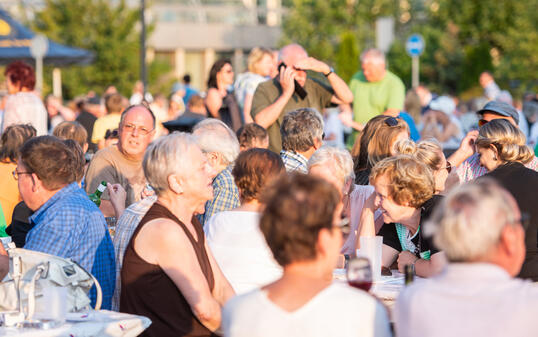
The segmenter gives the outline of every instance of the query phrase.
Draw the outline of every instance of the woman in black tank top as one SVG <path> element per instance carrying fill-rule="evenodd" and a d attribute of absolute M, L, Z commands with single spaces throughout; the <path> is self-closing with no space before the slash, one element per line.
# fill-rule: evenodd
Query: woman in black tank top
<path fill-rule="evenodd" d="M 214 336 L 213 332 L 219 328 L 221 316 L 221 306 L 234 294 L 232 288 L 222 274 L 206 244 L 202 227 L 194 215 L 195 211 L 202 209 L 206 201 L 212 198 L 212 179 L 215 173 L 190 135 L 183 133 L 175 133 L 158 140 L 147 149 L 143 164 L 147 180 L 155 190 L 158 197 L 157 201 L 148 211 L 133 234 L 125 253 L 121 275 L 120 311 L 145 316 L 151 319 L 152 323 L 143 336 Z"/>

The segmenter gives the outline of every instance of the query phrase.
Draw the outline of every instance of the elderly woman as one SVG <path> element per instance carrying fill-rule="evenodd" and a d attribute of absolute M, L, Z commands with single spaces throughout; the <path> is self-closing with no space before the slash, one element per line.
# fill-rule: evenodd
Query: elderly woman
<path fill-rule="evenodd" d="M 367 123 L 360 137 L 357 139 L 352 151 L 355 163 L 356 184 L 361 185 L 368 185 L 371 169 L 378 161 L 396 154 L 395 149 L 396 142 L 402 139 L 408 139 L 410 134 L 408 126 L 404 119 L 386 116 L 376 116 Z"/>
<path fill-rule="evenodd" d="M 278 155 L 271 151 L 265 149 L 253 148 L 241 153 L 236 160 L 232 172 L 235 183 L 238 187 L 241 201 L 241 206 L 229 211 L 220 212 L 211 217 L 204 227 L 208 244 L 225 276 L 237 293 L 244 293 L 272 282 L 281 276 L 282 270 L 273 257 L 259 228 L 260 211 L 263 205 L 260 200 L 260 195 L 266 187 L 276 176 L 285 171 L 284 164 Z"/>
<path fill-rule="evenodd" d="M 147 336 L 210 336 L 219 328 L 221 321 L 221 306 L 235 293 L 221 272 L 207 245 L 201 225 L 194 216 L 195 212 L 203 211 L 205 202 L 211 199 L 213 193 L 211 183 L 215 173 L 190 134 L 175 133 L 159 139 L 148 148 L 144 156 L 143 165 L 145 176 L 157 195 L 157 201 L 148 211 L 134 232 L 125 253 L 121 275 L 120 311 L 147 316 L 153 323 L 143 334 Z"/>
<path fill-rule="evenodd" d="M 261 47 L 254 47 L 248 55 L 247 64 L 248 71 L 237 76 L 234 86 L 235 95 L 238 103 L 242 110 L 245 123 L 252 123 L 253 121 L 250 113 L 252 105 L 253 96 L 256 89 L 259 84 L 269 79 L 271 74 L 275 69 L 275 65 L 272 51 L 269 49 Z"/>
<path fill-rule="evenodd" d="M 383 236 L 382 261 L 382 266 L 388 268 L 396 261 L 400 272 L 404 272 L 404 267 L 409 264 L 415 266 L 416 274 L 422 277 L 427 277 L 437 274 L 444 264 L 444 256 L 423 233 L 423 223 L 428 219 L 436 205 L 442 197 L 434 194 L 435 190 L 435 185 L 432 171 L 423 163 L 410 155 L 400 155 L 379 161 L 372 170 L 370 180 L 375 189 L 375 198 L 371 198 L 367 201 L 361 216 L 362 226 L 360 235 L 369 236 L 374 235 L 373 216 L 375 210 L 381 210 L 384 222 L 377 235 Z"/>
<path fill-rule="evenodd" d="M 537 242 L 538 230 L 538 209 L 536 201 L 536 191 L 538 191 L 538 173 L 524 166 L 534 158 L 532 151 L 526 144 L 526 139 L 522 132 L 506 120 L 499 119 L 488 122 L 480 128 L 479 136 L 476 142 L 477 149 L 480 155 L 480 164 L 491 171 L 483 177 L 493 178 L 511 193 L 516 200 L 522 212 L 531 217 L 525 236 L 527 252 L 523 266 L 518 276 L 524 278 L 531 278 L 534 282 L 538 281 L 538 246 Z"/>
<path fill-rule="evenodd" d="M 381 304 L 365 292 L 351 287 L 344 283 L 332 282 L 332 273 L 337 261 L 342 242 L 340 193 L 333 185 L 323 179 L 303 174 L 296 173 L 282 176 L 275 184 L 267 196 L 266 206 L 261 217 L 260 228 L 276 260 L 285 269 L 281 279 L 258 290 L 236 297 L 226 304 L 223 314 L 223 325 L 224 335 L 228 337 L 243 337 L 255 335 L 259 337 L 272 336 L 337 336 L 341 337 L 354 336 L 390 336 L 387 314 Z"/>
<path fill-rule="evenodd" d="M 414 157 L 428 166 L 432 171 L 434 179 L 435 190 L 435 194 L 439 194 L 445 190 L 445 183 L 452 169 L 451 163 L 447 161 L 440 144 L 436 139 L 426 139 L 426 140 L 422 140 L 416 143 L 411 140 L 401 140 L 396 143 L 396 152 L 399 154 L 407 154 Z"/>
<path fill-rule="evenodd" d="M 360 216 L 366 200 L 374 193 L 374 188 L 371 186 L 354 185 L 354 179 L 353 162 L 351 156 L 348 151 L 333 147 L 326 146 L 321 148 L 314 153 L 308 162 L 308 170 L 311 175 L 320 177 L 332 183 L 338 190 L 341 194 L 341 198 L 343 205 L 343 209 L 342 216 L 349 219 L 350 223 L 350 230 L 349 234 L 345 240 L 341 252 L 342 254 L 353 255 L 355 251 L 357 233 Z M 379 218 L 380 212 L 376 212 L 376 218 Z"/>

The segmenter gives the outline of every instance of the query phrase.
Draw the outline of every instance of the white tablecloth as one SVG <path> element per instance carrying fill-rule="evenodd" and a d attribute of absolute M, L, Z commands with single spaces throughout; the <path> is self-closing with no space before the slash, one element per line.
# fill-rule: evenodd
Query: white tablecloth
<path fill-rule="evenodd" d="M 68 321 L 59 327 L 52 329 L 45 330 L 12 328 L 0 327 L 0 336 L 54 337 L 59 336 L 66 337 L 121 336 L 131 337 L 132 336 L 137 336 L 147 328 L 152 322 L 146 317 L 121 313 L 105 310 L 99 311 L 90 311 L 87 315 L 79 314 L 68 314 Z"/>

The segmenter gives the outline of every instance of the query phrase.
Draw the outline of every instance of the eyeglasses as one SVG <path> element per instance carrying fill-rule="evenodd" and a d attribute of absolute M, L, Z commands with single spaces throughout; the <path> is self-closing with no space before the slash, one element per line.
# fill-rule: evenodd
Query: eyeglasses
<path fill-rule="evenodd" d="M 340 229 L 342 233 L 346 235 L 350 233 L 351 228 L 350 223 L 350 219 L 347 217 L 343 216 L 340 221 L 336 224 L 333 226 Z"/>
<path fill-rule="evenodd" d="M 154 129 L 149 130 L 145 127 L 142 126 L 138 127 L 136 125 L 128 123 L 122 125 L 123 130 L 130 133 L 134 133 L 135 130 L 137 130 L 140 135 L 145 136 L 152 132 Z"/>
<path fill-rule="evenodd" d="M 384 120 L 384 121 L 386 125 L 390 127 L 394 127 L 398 125 L 398 119 L 394 117 L 389 117 Z"/>
<path fill-rule="evenodd" d="M 19 175 L 27 174 L 31 174 L 34 172 L 18 172 L 16 169 L 12 171 L 13 178 L 16 180 L 20 179 L 19 178 Z"/>

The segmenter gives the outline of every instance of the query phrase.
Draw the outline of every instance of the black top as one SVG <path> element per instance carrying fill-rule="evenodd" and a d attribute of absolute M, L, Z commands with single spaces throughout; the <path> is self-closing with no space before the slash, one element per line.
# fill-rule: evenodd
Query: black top
<path fill-rule="evenodd" d="M 214 277 L 205 246 L 205 238 L 202 227 L 195 216 L 191 219 L 196 232 L 197 242 L 183 223 L 166 208 L 159 203 L 155 203 L 144 216 L 133 234 L 125 252 L 121 275 L 120 311 L 145 316 L 151 319 L 152 323 L 149 328 L 144 331 L 141 336 L 170 337 L 175 336 L 204 337 L 215 336 L 194 315 L 188 302 L 171 278 L 165 273 L 159 265 L 151 264 L 142 259 L 134 249 L 134 242 L 139 232 L 149 221 L 159 218 L 171 219 L 184 231 L 192 246 L 201 269 L 206 279 L 209 288 L 212 292 L 214 285 Z"/>
<path fill-rule="evenodd" d="M 490 177 L 494 179 L 511 193 L 516 201 L 522 213 L 527 213 L 530 217 L 530 222 L 525 234 L 526 252 L 526 256 L 520 273 L 518 277 L 525 278 L 529 278 L 536 282 L 538 279 L 538 199 L 536 195 L 538 191 L 538 172 L 527 168 L 523 164 L 516 162 L 506 164 L 502 165 L 480 178 Z"/>
<path fill-rule="evenodd" d="M 34 226 L 34 223 L 30 223 L 29 218 L 34 212 L 28 208 L 26 204 L 22 201 L 15 206 L 13 213 L 11 225 L 6 228 L 7 234 L 11 236 L 13 241 L 18 248 L 22 248 L 24 247 L 27 234 Z"/>
<path fill-rule="evenodd" d="M 435 195 L 421 206 L 421 215 L 418 233 L 411 241 L 415 244 L 417 251 L 413 253 L 418 257 L 420 257 L 419 253 L 428 252 L 429 250 L 431 256 L 439 251 L 434 245 L 431 239 L 423 234 L 423 224 L 428 220 L 437 204 L 441 201 L 443 197 L 439 195 Z M 383 244 L 393 248 L 399 252 L 402 252 L 402 247 L 397 232 L 395 223 L 383 224 L 378 234 L 383 237 Z M 418 250 L 419 246 L 421 250 Z"/>
<path fill-rule="evenodd" d="M 95 122 L 98 119 L 94 115 L 90 113 L 85 110 L 82 110 L 76 120 L 78 122 L 86 129 L 87 133 L 87 143 L 89 144 L 88 151 L 92 152 L 96 152 L 97 150 L 97 145 L 91 142 L 93 130 Z"/>

